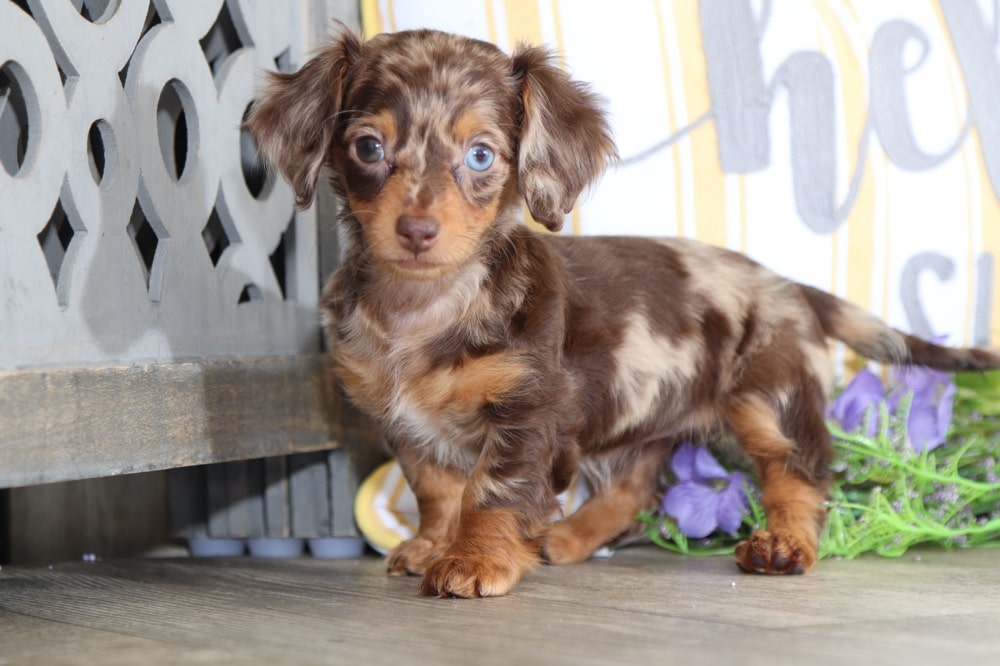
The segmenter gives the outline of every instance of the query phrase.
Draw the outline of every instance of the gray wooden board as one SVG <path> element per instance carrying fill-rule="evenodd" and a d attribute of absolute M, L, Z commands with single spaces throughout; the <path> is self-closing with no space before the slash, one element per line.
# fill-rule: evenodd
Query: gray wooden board
<path fill-rule="evenodd" d="M 207 536 L 228 538 L 277 537 L 301 537 L 358 536 L 353 517 L 353 504 L 357 486 L 358 465 L 346 449 L 335 449 L 328 451 L 311 452 L 247 461 L 241 461 L 171 470 L 170 492 L 176 535 L 189 538 Z"/>
<path fill-rule="evenodd" d="M 163 544 L 170 536 L 170 516 L 167 504 L 166 475 L 160 472 L 138 474 L 17 488 L 8 491 L 7 534 L 0 534 L 0 548 L 7 537 L 10 562 L 49 562 L 77 558 L 86 553 L 132 555 L 144 553 Z"/>
<path fill-rule="evenodd" d="M 330 514 L 328 482 L 329 478 L 326 464 L 327 456 L 325 452 L 319 452 L 289 457 L 289 484 L 291 499 L 290 510 L 291 514 L 292 534 L 298 537 L 330 536 Z"/>
<path fill-rule="evenodd" d="M 349 537 L 358 536 L 358 531 L 355 524 L 353 512 L 354 499 L 357 489 L 357 476 L 354 472 L 356 465 L 351 459 L 349 450 L 340 449 L 328 452 L 329 488 L 330 492 L 329 505 L 332 511 L 331 522 L 331 535 L 338 537 Z"/>
<path fill-rule="evenodd" d="M 228 536 L 239 536 L 246 537 L 263 535 L 263 479 L 259 472 L 258 461 L 234 461 L 223 464 L 227 473 L 228 517 L 229 527 Z"/>
<path fill-rule="evenodd" d="M 0 488 L 118 474 L 189 465 L 265 457 L 341 447 L 346 435 L 365 448 L 377 437 L 373 427 L 348 407 L 335 384 L 326 355 L 313 354 L 297 356 L 55 370 L 0 371 Z"/>
<path fill-rule="evenodd" d="M 206 466 L 207 502 L 207 535 L 214 537 L 226 537 L 230 534 L 229 517 L 228 509 L 229 507 L 227 467 L 223 464 Z"/>
<path fill-rule="evenodd" d="M 866 557 L 853 561 L 825 561 L 809 576 L 782 578 L 739 575 L 730 558 L 686 558 L 646 547 L 620 550 L 613 558 L 569 566 L 543 567 L 530 574 L 510 597 L 485 600 L 443 600 L 418 597 L 416 578 L 387 578 L 381 559 L 321 560 L 132 560 L 61 564 L 48 568 L 5 567 L 0 574 L 0 663 L 173 663 L 195 654 L 199 663 L 610 664 L 802 664 L 995 664 L 1000 656 L 1000 579 L 1000 551 L 924 551 L 896 560 Z"/>
<path fill-rule="evenodd" d="M 168 495 L 171 529 L 174 534 L 187 538 L 208 536 L 206 517 L 208 501 L 207 465 L 188 468 L 176 468 L 168 471 Z"/>
<path fill-rule="evenodd" d="M 291 537 L 290 509 L 288 487 L 288 458 L 283 456 L 264 459 L 265 490 L 264 495 L 266 536 L 275 537 Z"/>

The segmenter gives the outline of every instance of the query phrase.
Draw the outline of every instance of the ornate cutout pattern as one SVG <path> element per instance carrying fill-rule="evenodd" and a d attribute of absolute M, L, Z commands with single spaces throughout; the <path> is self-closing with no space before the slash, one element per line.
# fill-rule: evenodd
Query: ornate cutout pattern
<path fill-rule="evenodd" d="M 314 212 L 294 212 L 290 188 L 267 174 L 241 125 L 264 69 L 296 69 L 306 51 L 292 6 L 248 0 L 75 0 L 71 2 L 22 0 L 0 3 L 0 202 L 0 303 L 0 368 L 283 354 L 311 351 L 318 344 L 316 302 L 318 294 Z"/>

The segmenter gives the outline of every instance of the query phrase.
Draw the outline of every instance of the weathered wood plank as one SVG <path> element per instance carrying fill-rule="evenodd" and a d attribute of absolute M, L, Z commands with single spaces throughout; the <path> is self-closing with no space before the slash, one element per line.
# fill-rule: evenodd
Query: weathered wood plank
<path fill-rule="evenodd" d="M 8 556 L 12 562 L 53 562 L 80 558 L 84 553 L 133 555 L 147 552 L 166 543 L 170 535 L 165 473 L 160 472 L 147 473 L 10 489 L 7 519 L 9 533 L 0 535 L 0 544 L 9 536 Z"/>
<path fill-rule="evenodd" d="M 329 502 L 328 475 L 325 452 L 290 457 L 289 483 L 290 491 L 290 507 L 292 531 L 295 536 L 309 537 L 326 536 L 330 534 L 330 517 L 331 509 Z"/>
<path fill-rule="evenodd" d="M 283 456 L 263 460 L 265 493 L 264 498 L 265 524 L 265 536 L 274 537 L 291 537 L 291 523 L 288 482 L 288 459 Z"/>
<path fill-rule="evenodd" d="M 208 536 L 206 513 L 208 501 L 207 465 L 190 468 L 177 468 L 166 471 L 169 487 L 168 500 L 172 533 L 180 537 L 189 538 L 204 538 Z"/>
<path fill-rule="evenodd" d="M 1000 584 L 995 575 L 1000 551 L 922 552 L 921 560 L 866 558 L 849 562 L 826 561 L 811 575 L 787 578 L 740 575 L 729 558 L 686 558 L 644 548 L 622 550 L 610 560 L 593 560 L 581 565 L 542 567 L 528 576 L 510 597 L 478 601 L 426 599 L 416 595 L 417 578 L 386 577 L 383 562 L 374 558 L 347 560 L 136 560 L 58 565 L 53 569 L 6 567 L 0 575 L 0 623 L 12 614 L 32 618 L 46 631 L 3 633 L 3 656 L 15 663 L 52 663 L 50 656 L 70 653 L 72 642 L 85 635 L 75 628 L 86 627 L 109 639 L 109 656 L 148 640 L 151 656 L 132 663 L 174 663 L 155 646 L 172 643 L 183 653 L 212 649 L 220 659 L 250 653 L 258 663 L 555 664 L 663 663 L 886 664 L 995 663 L 1000 653 Z M 108 663 L 95 641 L 85 640 L 87 663 Z"/>
<path fill-rule="evenodd" d="M 340 449 L 328 452 L 328 462 L 330 498 L 329 503 L 332 512 L 331 521 L 331 535 L 341 537 L 350 537 L 359 536 L 353 515 L 354 498 L 357 492 L 358 482 L 357 474 L 352 473 L 354 467 L 348 450 Z"/>
<path fill-rule="evenodd" d="M 49 666 L 70 666 L 76 664 L 100 664 L 108 666 L 123 666 L 163 664 L 199 664 L 204 666 L 243 665 L 256 663 L 254 652 L 249 648 L 230 647 L 223 650 L 213 646 L 191 646 L 170 642 L 146 639 L 118 631 L 107 631 L 61 623 L 57 624 L 25 615 L 5 612 L 0 608 L 0 622 L 4 635 L 4 655 L 0 659 L 2 664 L 45 664 Z"/>
<path fill-rule="evenodd" d="M 346 438 L 370 443 L 375 435 L 370 425 L 350 408 L 336 387 L 327 356 L 317 355 L 111 367 L 8 371 L 0 372 L 0 488 L 168 468 L 322 450 L 343 446 Z"/>

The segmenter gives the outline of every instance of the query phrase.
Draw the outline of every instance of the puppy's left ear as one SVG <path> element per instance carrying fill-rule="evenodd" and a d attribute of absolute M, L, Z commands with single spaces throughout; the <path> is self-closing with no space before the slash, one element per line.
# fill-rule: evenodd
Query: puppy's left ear
<path fill-rule="evenodd" d="M 570 212 L 582 190 L 602 174 L 609 162 L 617 158 L 617 152 L 605 116 L 595 95 L 583 84 L 573 81 L 554 63 L 551 53 L 541 47 L 520 47 L 512 57 L 513 74 L 519 82 L 522 106 L 517 167 L 519 190 L 524 197 L 532 216 L 554 232 L 562 227 L 564 215 Z"/>

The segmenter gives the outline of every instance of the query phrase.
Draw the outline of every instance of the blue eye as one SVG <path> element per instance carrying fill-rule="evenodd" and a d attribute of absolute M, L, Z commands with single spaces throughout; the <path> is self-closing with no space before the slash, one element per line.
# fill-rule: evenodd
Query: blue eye
<path fill-rule="evenodd" d="M 365 137 L 358 140 L 355 145 L 356 154 L 361 161 L 367 163 L 375 163 L 383 160 L 385 156 L 385 152 L 381 142 L 372 137 Z"/>
<path fill-rule="evenodd" d="M 464 164 L 475 171 L 484 171 L 492 165 L 495 157 L 494 152 L 486 146 L 481 144 L 477 144 L 468 150 L 464 159 Z"/>

